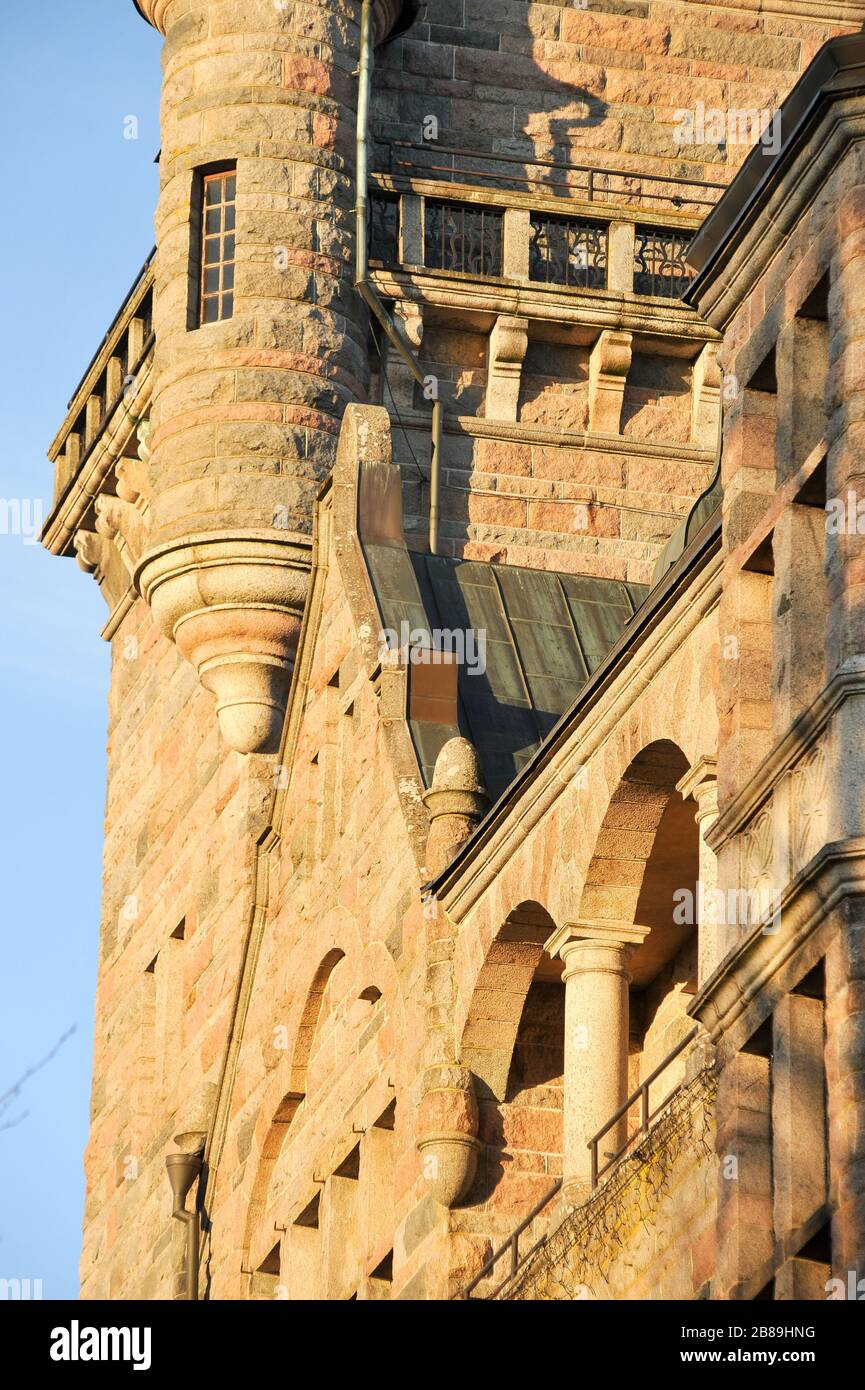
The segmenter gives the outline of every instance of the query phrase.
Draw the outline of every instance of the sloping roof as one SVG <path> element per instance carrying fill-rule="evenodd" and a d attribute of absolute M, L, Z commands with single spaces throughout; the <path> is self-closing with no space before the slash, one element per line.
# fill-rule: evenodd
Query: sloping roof
<path fill-rule="evenodd" d="M 466 863 L 479 854 L 519 803 L 529 782 L 576 736 L 580 725 L 598 705 L 610 687 L 645 645 L 653 640 L 659 621 L 685 599 L 696 579 L 708 565 L 715 565 L 715 585 L 720 583 L 717 566 L 721 543 L 721 512 L 716 509 L 679 558 L 649 592 L 638 611 L 546 739 L 535 751 L 530 761 L 498 799 L 449 863 L 425 886 L 428 891 L 438 893 L 451 887 L 459 877 Z"/>
<path fill-rule="evenodd" d="M 417 645 L 447 650 L 456 632 L 465 643 L 465 657 L 458 666 L 456 722 L 437 722 L 431 717 L 408 719 L 426 785 L 430 784 L 436 757 L 444 742 L 460 733 L 477 747 L 490 796 L 495 800 L 525 765 L 608 652 L 648 592 L 645 586 L 561 573 L 467 561 L 407 551 L 403 546 L 366 540 L 363 547 L 384 626 L 398 636 L 388 639 L 391 645 Z"/>
<path fill-rule="evenodd" d="M 666 573 L 679 559 L 710 519 L 721 508 L 723 500 L 723 490 L 721 478 L 722 418 L 719 422 L 719 436 L 715 468 L 710 483 L 694 502 L 686 517 L 675 529 L 656 563 L 652 581 L 652 589 L 658 584 Z"/>

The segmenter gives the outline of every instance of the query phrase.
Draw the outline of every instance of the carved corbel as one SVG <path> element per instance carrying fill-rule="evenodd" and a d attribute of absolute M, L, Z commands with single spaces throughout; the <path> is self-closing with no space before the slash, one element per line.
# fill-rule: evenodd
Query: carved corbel
<path fill-rule="evenodd" d="M 113 609 L 129 586 L 129 574 L 111 540 L 102 534 L 81 529 L 74 535 L 73 544 L 78 565 L 84 572 L 92 575 L 98 584 L 109 609 Z"/>
<path fill-rule="evenodd" d="M 96 515 L 96 531 L 109 542 L 114 544 L 130 577 L 134 575 L 138 561 L 146 546 L 146 528 L 141 514 L 132 503 L 124 501 L 118 497 L 99 496 L 94 504 Z"/>
<path fill-rule="evenodd" d="M 85 573 L 93 575 L 100 584 L 105 572 L 107 553 L 109 542 L 104 536 L 81 529 L 74 535 L 73 543 L 79 568 Z"/>
<path fill-rule="evenodd" d="M 454 1207 L 468 1192 L 474 1180 L 481 1145 L 478 1138 L 479 1116 L 471 1072 L 455 1065 L 441 1065 L 427 1069 L 423 1078 L 423 1094 L 419 1110 L 419 1132 L 416 1145 L 422 1159 L 422 1171 L 428 1190 L 436 1202 L 448 1209 Z"/>
<path fill-rule="evenodd" d="M 721 395 L 722 375 L 719 359 L 719 343 L 706 343 L 695 362 L 692 382 L 691 443 L 704 448 L 715 448 L 717 441 Z"/>
<path fill-rule="evenodd" d="M 97 497 L 94 504 L 96 533 L 107 542 L 113 545 L 130 579 L 134 577 L 139 560 L 147 548 L 148 532 L 147 516 L 149 508 L 149 419 L 139 421 L 137 432 L 137 457 L 121 456 L 115 467 L 117 495 L 103 494 Z"/>
<path fill-rule="evenodd" d="M 148 417 L 139 421 L 137 428 L 137 457 L 122 456 L 116 467 L 117 495 L 124 501 L 138 504 L 141 509 L 146 508 L 150 495 L 150 458 L 149 439 L 151 423 Z"/>
<path fill-rule="evenodd" d="M 591 431 L 618 435 L 621 431 L 621 416 L 626 382 L 632 355 L 632 333 L 613 330 L 603 330 L 591 351 L 589 378 L 589 427 Z"/>
<path fill-rule="evenodd" d="M 517 419 L 522 367 L 528 344 L 528 318 L 499 315 L 490 336 L 488 375 L 486 398 L 486 418 L 513 421 Z"/>

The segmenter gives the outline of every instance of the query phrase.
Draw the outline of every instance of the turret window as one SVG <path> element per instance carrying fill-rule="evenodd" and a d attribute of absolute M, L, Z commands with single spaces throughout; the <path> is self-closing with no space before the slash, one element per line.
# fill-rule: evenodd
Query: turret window
<path fill-rule="evenodd" d="M 236 169 L 233 168 L 203 175 L 201 189 L 201 257 L 199 311 L 198 324 L 207 324 L 232 317 L 234 300 Z"/>

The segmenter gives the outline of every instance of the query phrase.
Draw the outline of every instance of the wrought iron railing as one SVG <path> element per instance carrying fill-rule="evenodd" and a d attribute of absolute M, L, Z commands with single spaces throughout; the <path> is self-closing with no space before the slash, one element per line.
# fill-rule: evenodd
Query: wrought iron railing
<path fill-rule="evenodd" d="M 385 141 L 389 172 L 393 175 L 473 184 L 479 182 L 498 187 L 525 187 L 531 192 L 549 191 L 554 196 L 583 197 L 587 201 L 631 206 L 666 203 L 678 211 L 693 209 L 702 217 L 716 203 L 726 188 L 725 184 L 684 177 L 578 164 L 562 159 L 528 157 L 517 153 L 474 151 L 456 146 L 429 142 Z"/>
<path fill-rule="evenodd" d="M 479 207 L 471 203 L 447 202 L 427 200 L 425 204 L 424 225 L 424 263 L 426 267 L 479 276 L 500 276 L 502 272 L 503 226 L 503 209 Z"/>
<path fill-rule="evenodd" d="M 532 281 L 578 288 L 605 289 L 607 281 L 608 234 L 605 224 L 595 224 L 571 218 L 551 216 L 543 213 L 532 213 L 529 252 L 529 277 Z"/>
<path fill-rule="evenodd" d="M 653 1112 L 650 1105 L 650 1087 L 695 1038 L 699 1030 L 699 1025 L 695 1025 L 679 1043 L 649 1075 L 606 1123 L 588 1142 L 591 1158 L 591 1174 L 592 1190 L 596 1188 L 600 1180 L 629 1150 L 640 1137 L 647 1133 L 651 1123 L 682 1088 L 682 1082 L 668 1092 Z M 599 1167 L 598 1145 L 605 1135 L 624 1118 L 636 1102 L 640 1102 L 640 1122 L 638 1127 L 613 1154 L 605 1154 L 606 1162 Z"/>
<path fill-rule="evenodd" d="M 623 291 L 674 301 L 694 276 L 685 260 L 693 234 L 691 228 L 647 226 L 622 217 L 560 215 L 553 211 L 481 204 L 468 197 L 447 199 L 409 192 L 398 193 L 374 183 L 370 189 L 369 258 L 375 265 L 391 268 L 407 266 L 483 278 L 502 278 L 570 289 Z M 610 259 L 613 235 L 626 256 Z"/>
<path fill-rule="evenodd" d="M 460 1299 L 471 1300 L 475 1289 L 490 1275 L 497 1264 L 505 1255 L 509 1255 L 509 1265 L 507 1274 L 494 1290 L 482 1296 L 486 1300 L 493 1300 L 497 1295 L 516 1274 L 518 1270 L 545 1242 L 547 1238 L 546 1232 L 521 1257 L 519 1251 L 519 1238 L 551 1202 L 561 1189 L 562 1183 L 560 1178 L 510 1234 L 507 1239 L 487 1260 L 479 1273 L 461 1292 Z"/>
<path fill-rule="evenodd" d="M 634 293 L 655 297 L 678 298 L 693 277 L 693 273 L 686 263 L 685 257 L 694 234 L 676 229 L 638 226 L 635 231 L 634 264 Z"/>

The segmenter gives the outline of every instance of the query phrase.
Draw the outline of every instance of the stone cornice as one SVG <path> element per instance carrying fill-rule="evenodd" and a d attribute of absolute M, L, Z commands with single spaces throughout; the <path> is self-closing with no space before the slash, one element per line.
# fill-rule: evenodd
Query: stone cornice
<path fill-rule="evenodd" d="M 432 885 L 454 922 L 459 924 L 572 782 L 578 766 L 583 766 L 705 617 L 717 606 L 720 597 L 721 559 L 718 549 L 718 527 L 712 527 L 696 538 L 693 548 L 659 585 L 655 604 L 643 605 L 647 609 L 634 633 L 628 631 L 594 674 L 576 702 L 445 872 Z"/>
<path fill-rule="evenodd" d="M 695 310 L 680 301 L 654 300 L 630 293 L 607 290 L 590 290 L 489 277 L 481 282 L 477 278 L 455 272 L 426 269 L 407 270 L 374 268 L 371 280 L 383 298 L 429 304 L 437 308 L 488 315 L 491 321 L 500 315 L 523 317 L 538 321 L 549 321 L 586 331 L 585 345 L 589 345 L 601 330 L 610 328 L 679 341 L 685 355 L 695 355 L 706 341 L 717 341 L 717 333 L 697 317 Z"/>
<path fill-rule="evenodd" d="M 140 421 L 147 414 L 151 396 L 152 355 L 138 368 L 132 388 L 118 400 L 101 433 L 78 471 L 54 506 L 45 523 L 42 534 L 42 542 L 54 555 L 70 554 L 74 536 L 84 520 L 95 498 L 100 495 L 113 469 L 125 453 Z"/>
<path fill-rule="evenodd" d="M 681 462 L 711 466 L 715 460 L 715 449 L 703 449 L 695 444 L 636 439 L 597 431 L 572 431 L 474 416 L 458 416 L 445 413 L 444 430 L 446 434 L 548 447 L 556 447 L 588 453 L 604 453 L 652 459 L 662 462 Z M 402 410 L 401 421 L 408 426 L 429 432 L 429 415 L 418 411 Z M 459 466 L 447 465 L 455 472 L 461 471 Z"/>
<path fill-rule="evenodd" d="M 838 669 L 810 706 L 795 720 L 788 731 L 763 760 L 747 783 L 727 805 L 706 836 L 707 843 L 717 852 L 745 826 L 765 801 L 781 777 L 792 768 L 821 735 L 832 716 L 844 701 L 852 695 L 865 693 L 865 658 L 856 658 L 856 664 L 851 662 Z"/>
<path fill-rule="evenodd" d="M 759 997 L 768 983 L 802 946 L 832 910 L 849 897 L 865 895 L 865 837 L 826 844 L 787 886 L 781 895 L 779 927 L 770 931 L 758 924 L 740 940 L 702 987 L 688 1008 L 688 1014 L 702 1024 L 713 1042 L 731 1030 L 753 1000 Z M 772 1007 L 767 993 L 766 1011 Z"/>
<path fill-rule="evenodd" d="M 691 249 L 698 275 L 682 298 L 697 307 L 702 317 L 722 332 L 823 187 L 831 179 L 850 145 L 865 139 L 865 35 L 853 34 L 832 41 L 821 52 L 779 110 L 783 144 L 776 157 L 755 148 L 704 225 Z"/>

